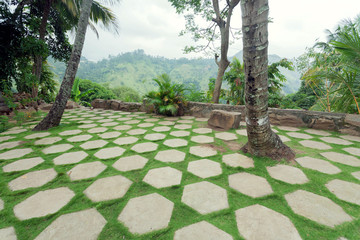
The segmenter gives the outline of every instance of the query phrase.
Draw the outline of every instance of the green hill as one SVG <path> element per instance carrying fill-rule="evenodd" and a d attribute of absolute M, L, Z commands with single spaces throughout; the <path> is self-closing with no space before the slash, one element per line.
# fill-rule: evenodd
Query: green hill
<path fill-rule="evenodd" d="M 216 77 L 217 73 L 217 67 L 213 59 L 189 59 L 185 58 L 175 59 L 169 59 L 162 57 L 156 57 L 145 54 L 143 50 L 135 50 L 137 51 L 125 53 L 110 57 L 97 62 L 90 61 L 83 57 L 81 59 L 80 65 L 77 73 L 77 77 L 90 80 L 99 83 L 108 83 L 110 87 L 123 86 L 128 86 L 137 90 L 140 94 L 144 94 L 150 90 L 155 89 L 155 83 L 151 80 L 162 73 L 167 73 L 174 81 L 188 85 L 193 84 L 199 90 L 207 90 L 209 78 Z M 288 78 L 288 82 L 284 88 L 284 93 L 291 93 L 296 91 L 300 85 L 299 78 L 296 74 L 290 71 L 284 71 L 284 75 Z M 64 74 L 65 68 L 65 63 L 55 62 L 50 58 L 49 62 L 60 83 Z M 278 55 L 269 55 L 269 61 L 277 61 L 281 59 Z M 240 51 L 237 55 L 242 60 L 242 54 Z"/>

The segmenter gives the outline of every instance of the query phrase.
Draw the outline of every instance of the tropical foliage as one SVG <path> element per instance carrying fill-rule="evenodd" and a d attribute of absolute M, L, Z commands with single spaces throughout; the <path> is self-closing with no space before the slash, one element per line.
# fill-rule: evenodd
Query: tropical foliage
<path fill-rule="evenodd" d="M 183 114 L 182 109 L 186 102 L 184 98 L 184 93 L 185 87 L 181 84 L 176 83 L 172 83 L 170 78 L 167 74 L 163 74 L 152 80 L 158 84 L 158 91 L 152 91 L 145 95 L 147 99 L 149 104 L 153 104 L 155 109 L 156 113 L 169 116 L 175 116 Z"/>

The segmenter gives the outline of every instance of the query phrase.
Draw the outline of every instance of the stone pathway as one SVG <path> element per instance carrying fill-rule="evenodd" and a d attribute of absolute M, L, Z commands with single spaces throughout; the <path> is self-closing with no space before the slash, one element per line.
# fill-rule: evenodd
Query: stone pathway
<path fill-rule="evenodd" d="M 21 239 L 172 239 L 178 240 L 225 239 L 282 239 L 286 240 L 313 239 L 360 239 L 359 225 L 360 221 L 360 137 L 345 135 L 319 130 L 279 126 L 272 127 L 291 147 L 297 149 L 296 163 L 291 164 L 281 163 L 254 158 L 237 150 L 247 141 L 246 131 L 242 125 L 241 129 L 218 132 L 206 127 L 206 119 L 189 116 L 169 118 L 141 113 L 114 111 L 78 109 L 68 111 L 64 114 L 62 127 L 39 133 L 30 132 L 29 125 L 14 128 L 2 133 L 0 139 L 0 220 L 0 240 Z"/>

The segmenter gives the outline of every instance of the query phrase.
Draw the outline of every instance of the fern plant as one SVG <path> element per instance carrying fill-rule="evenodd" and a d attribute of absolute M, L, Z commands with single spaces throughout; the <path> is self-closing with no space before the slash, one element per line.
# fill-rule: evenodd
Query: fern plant
<path fill-rule="evenodd" d="M 153 104 L 155 109 L 156 113 L 169 116 L 177 116 L 183 114 L 183 107 L 186 102 L 183 94 L 185 89 L 185 87 L 181 84 L 176 83 L 172 83 L 170 78 L 167 74 L 163 74 L 152 80 L 157 83 L 158 87 L 158 91 L 152 91 L 145 95 L 148 100 L 149 104 Z"/>

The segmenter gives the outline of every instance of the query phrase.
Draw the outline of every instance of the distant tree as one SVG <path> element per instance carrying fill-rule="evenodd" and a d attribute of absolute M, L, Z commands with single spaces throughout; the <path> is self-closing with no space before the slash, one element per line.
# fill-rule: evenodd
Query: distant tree
<path fill-rule="evenodd" d="M 141 102 L 142 100 L 142 98 L 137 91 L 130 87 L 126 86 L 122 86 L 120 87 L 116 87 L 111 89 L 111 91 L 115 94 L 116 98 L 122 101 L 129 102 Z"/>
<path fill-rule="evenodd" d="M 248 152 L 256 156 L 266 156 L 275 159 L 280 159 L 285 158 L 289 160 L 295 157 L 294 152 L 282 142 L 280 138 L 271 130 L 268 113 L 268 35 L 268 17 L 269 9 L 268 0 L 243 0 L 241 3 L 242 21 L 243 37 L 243 55 L 246 84 L 245 89 L 245 99 L 246 115 L 245 117 L 247 128 L 248 141 L 242 149 L 244 152 Z"/>
<path fill-rule="evenodd" d="M 210 47 L 215 53 L 215 61 L 218 66 L 218 72 L 214 87 L 213 100 L 214 104 L 219 102 L 222 79 L 226 70 L 230 63 L 227 57 L 230 39 L 230 27 L 232 14 L 235 7 L 239 4 L 240 0 L 228 0 L 224 1 L 214 0 L 192 0 L 188 1 L 178 0 L 169 0 L 178 13 L 191 12 L 193 13 L 185 16 L 186 22 L 186 29 L 179 34 L 182 35 L 188 32 L 192 34 L 195 42 L 201 39 L 205 39 L 208 43 L 206 45 L 192 46 L 188 46 L 185 48 L 185 52 L 194 52 L 203 51 Z M 212 23 L 206 28 L 200 28 L 195 22 L 195 16 L 200 16 L 205 20 Z M 216 48 L 212 48 L 212 46 L 219 37 L 221 42 L 220 47 L 220 57 Z M 220 3 L 224 3 L 224 7 L 220 9 Z M 217 32 L 217 28 L 219 28 L 219 32 Z"/>
<path fill-rule="evenodd" d="M 80 60 L 82 50 L 85 39 L 86 32 L 89 21 L 91 7 L 93 0 L 83 0 L 79 19 L 73 49 L 66 70 L 64 78 L 60 87 L 60 89 L 55 101 L 46 117 L 32 130 L 34 131 L 47 130 L 52 127 L 58 126 L 59 125 L 66 106 L 66 104 L 71 94 L 73 84 Z"/>

